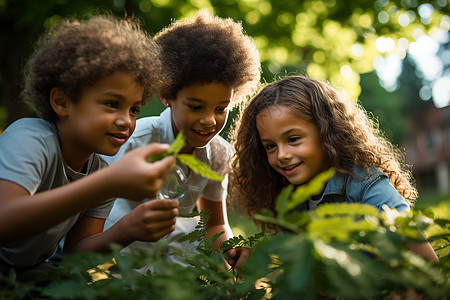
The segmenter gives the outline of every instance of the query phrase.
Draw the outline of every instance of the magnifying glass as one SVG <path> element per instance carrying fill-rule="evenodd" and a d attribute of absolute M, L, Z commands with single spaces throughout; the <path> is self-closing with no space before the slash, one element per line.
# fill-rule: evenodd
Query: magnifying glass
<path fill-rule="evenodd" d="M 161 187 L 157 195 L 157 199 L 161 199 L 178 200 L 182 198 L 185 194 L 187 189 L 187 177 L 185 173 L 178 165 L 174 165 L 168 177 Z"/>

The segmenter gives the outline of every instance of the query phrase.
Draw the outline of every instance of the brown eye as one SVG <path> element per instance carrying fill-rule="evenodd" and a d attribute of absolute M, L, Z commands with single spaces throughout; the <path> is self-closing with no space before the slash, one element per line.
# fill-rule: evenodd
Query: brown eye
<path fill-rule="evenodd" d="M 265 151 L 268 151 L 273 150 L 276 146 L 273 144 L 268 144 L 263 147 L 267 150 Z"/>
<path fill-rule="evenodd" d="M 187 105 L 192 111 L 197 111 L 201 110 L 202 107 L 201 106 Z"/>
<path fill-rule="evenodd" d="M 218 110 L 220 112 L 226 112 L 228 107 L 217 107 L 216 110 Z"/>
<path fill-rule="evenodd" d="M 133 107 L 130 109 L 130 113 L 133 115 L 137 115 L 140 111 L 140 107 Z"/>
<path fill-rule="evenodd" d="M 291 136 L 288 140 L 288 143 L 294 143 L 300 140 L 300 137 L 296 136 L 292 137 Z"/>
<path fill-rule="evenodd" d="M 108 101 L 104 103 L 104 105 L 110 108 L 118 109 L 117 108 L 119 107 L 119 103 L 116 101 Z"/>

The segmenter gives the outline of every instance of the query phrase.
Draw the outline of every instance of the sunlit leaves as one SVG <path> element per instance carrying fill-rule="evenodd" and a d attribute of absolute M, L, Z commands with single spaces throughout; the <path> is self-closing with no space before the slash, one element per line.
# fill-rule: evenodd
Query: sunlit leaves
<path fill-rule="evenodd" d="M 178 154 L 184 148 L 186 144 L 184 135 L 180 132 L 177 136 L 174 141 L 166 152 L 160 154 L 156 154 L 152 156 L 148 159 L 149 162 L 153 162 L 161 159 L 167 156 L 173 155 L 183 164 L 185 165 L 195 172 L 207 178 L 214 180 L 219 181 L 223 180 L 223 177 L 211 169 L 208 165 L 197 159 L 194 155 L 190 154 Z"/>
<path fill-rule="evenodd" d="M 197 253 L 186 250 L 169 253 L 183 258 L 184 265 L 166 263 L 164 256 L 168 254 L 167 248 L 168 242 L 164 239 L 152 244 L 156 251 L 147 251 L 143 248 L 132 252 L 122 252 L 120 246 L 114 244 L 112 255 L 118 259 L 112 266 L 110 254 L 83 253 L 76 256 L 68 256 L 65 260 L 65 267 L 56 270 L 48 285 L 17 285 L 13 278 L 8 279 L 0 275 L 1 288 L 0 298 L 19 299 L 30 291 L 37 292 L 51 299 L 66 299 L 69 290 L 71 297 L 83 299 L 132 299 L 150 295 L 158 299 L 184 299 L 188 298 L 205 299 L 319 299 L 325 298 L 364 299 L 392 299 L 393 294 L 404 296 L 407 290 L 414 289 L 427 299 L 445 299 L 448 289 L 448 270 L 406 249 L 406 243 L 411 241 L 398 233 L 408 226 L 414 231 L 420 224 L 421 219 L 432 215 L 428 212 L 422 214 L 415 212 L 386 215 L 386 211 L 379 213 L 373 206 L 345 203 L 320 205 L 317 210 L 306 212 L 291 212 L 281 219 L 269 213 L 259 215 L 289 224 L 298 230 L 285 230 L 273 236 L 265 234 L 264 230 L 246 239 L 242 236 L 234 237 L 224 244 L 223 250 L 233 247 L 248 246 L 254 248 L 240 273 L 227 270 L 223 262 L 223 255 L 211 245 L 218 235 L 206 238 L 208 217 L 208 212 L 196 212 L 182 217 L 201 216 L 196 230 L 181 240 L 198 242 Z M 107 277 L 102 280 L 92 280 L 86 270 L 96 268 Z M 149 271 L 144 275 L 137 271 L 145 264 L 160 267 L 155 271 Z M 441 257 L 441 264 L 448 264 L 448 255 Z M 101 267 L 94 267 L 107 262 L 108 273 Z M 294 225 L 296 219 L 307 220 Z M 439 223 L 448 227 L 448 220 Z"/>
<path fill-rule="evenodd" d="M 334 169 L 330 169 L 315 176 L 312 180 L 305 184 L 298 186 L 292 194 L 292 197 L 287 205 L 286 210 L 288 211 L 293 209 L 297 206 L 305 201 L 310 197 L 320 194 L 323 190 L 327 182 L 334 173 Z M 279 211 L 280 214 L 284 214 L 286 211 Z"/>
<path fill-rule="evenodd" d="M 311 238 L 315 239 L 319 238 L 325 242 L 329 242 L 333 240 L 342 241 L 348 240 L 354 233 L 373 231 L 380 225 L 378 219 L 369 217 L 358 219 L 352 215 L 347 216 L 343 216 L 335 218 L 325 218 L 313 219 L 309 224 L 307 229 Z"/>
<path fill-rule="evenodd" d="M 195 172 L 207 178 L 218 181 L 222 181 L 224 178 L 212 170 L 211 169 L 208 165 L 195 158 L 193 155 L 187 154 L 179 154 L 175 156 L 180 162 L 187 166 Z"/>
<path fill-rule="evenodd" d="M 254 249 L 255 245 L 259 243 L 265 238 L 266 234 L 266 223 L 262 223 L 261 231 L 257 233 L 246 238 L 245 238 L 241 235 L 232 237 L 226 241 L 222 242 L 222 243 L 219 248 L 220 250 L 224 250 L 225 251 L 234 248 L 234 249 L 238 248 L 247 247 Z"/>
<path fill-rule="evenodd" d="M 354 216 L 372 216 L 379 217 L 379 212 L 378 214 L 377 208 L 371 205 L 362 205 L 359 203 L 346 203 L 346 205 L 342 205 L 324 204 L 318 206 L 314 213 L 314 215 L 320 218 L 330 216 L 335 216 L 346 215 L 350 214 Z"/>

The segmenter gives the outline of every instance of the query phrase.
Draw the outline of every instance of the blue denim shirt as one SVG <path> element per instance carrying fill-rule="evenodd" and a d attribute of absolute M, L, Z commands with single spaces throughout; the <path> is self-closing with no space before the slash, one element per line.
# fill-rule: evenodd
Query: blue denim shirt
<path fill-rule="evenodd" d="M 333 175 L 328 182 L 321 198 L 318 202 L 318 205 L 325 203 L 337 203 L 341 202 L 370 204 L 375 207 L 380 211 L 383 204 L 386 204 L 388 207 L 397 209 L 399 211 L 409 211 L 410 207 L 404 199 L 390 183 L 388 176 L 379 169 L 375 167 L 370 167 L 368 171 L 364 168 L 355 166 L 352 171 L 353 176 L 336 174 Z M 297 209 L 302 210 L 309 209 L 307 201 Z"/>

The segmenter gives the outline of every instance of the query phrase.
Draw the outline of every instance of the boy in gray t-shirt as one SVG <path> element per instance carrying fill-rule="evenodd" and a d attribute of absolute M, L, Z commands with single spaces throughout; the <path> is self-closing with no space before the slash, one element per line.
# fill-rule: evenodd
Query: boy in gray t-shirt
<path fill-rule="evenodd" d="M 16 121 L 0 135 L 0 271 L 7 275 L 13 268 L 19 280 L 30 280 L 53 266 L 47 261 L 55 252 L 61 239 L 65 237 L 64 252 L 95 251 L 108 251 L 110 242 L 125 246 L 137 240 L 155 241 L 173 231 L 178 202 L 169 200 L 152 201 L 138 206 L 113 227 L 103 233 L 104 222 L 112 206 L 114 197 L 125 197 L 133 200 L 154 197 L 175 161 L 170 157 L 151 164 L 146 161 L 153 154 L 168 150 L 168 144 L 154 144 L 142 147 L 125 156 L 113 166 L 102 169 L 107 163 L 97 154 L 114 155 L 133 133 L 137 114 L 144 101 L 161 84 L 160 73 L 159 52 L 153 41 L 132 21 L 98 16 L 82 22 L 72 21 L 62 21 L 41 38 L 34 54 L 27 64 L 23 96 L 37 111 L 43 119 L 29 118 Z"/>

